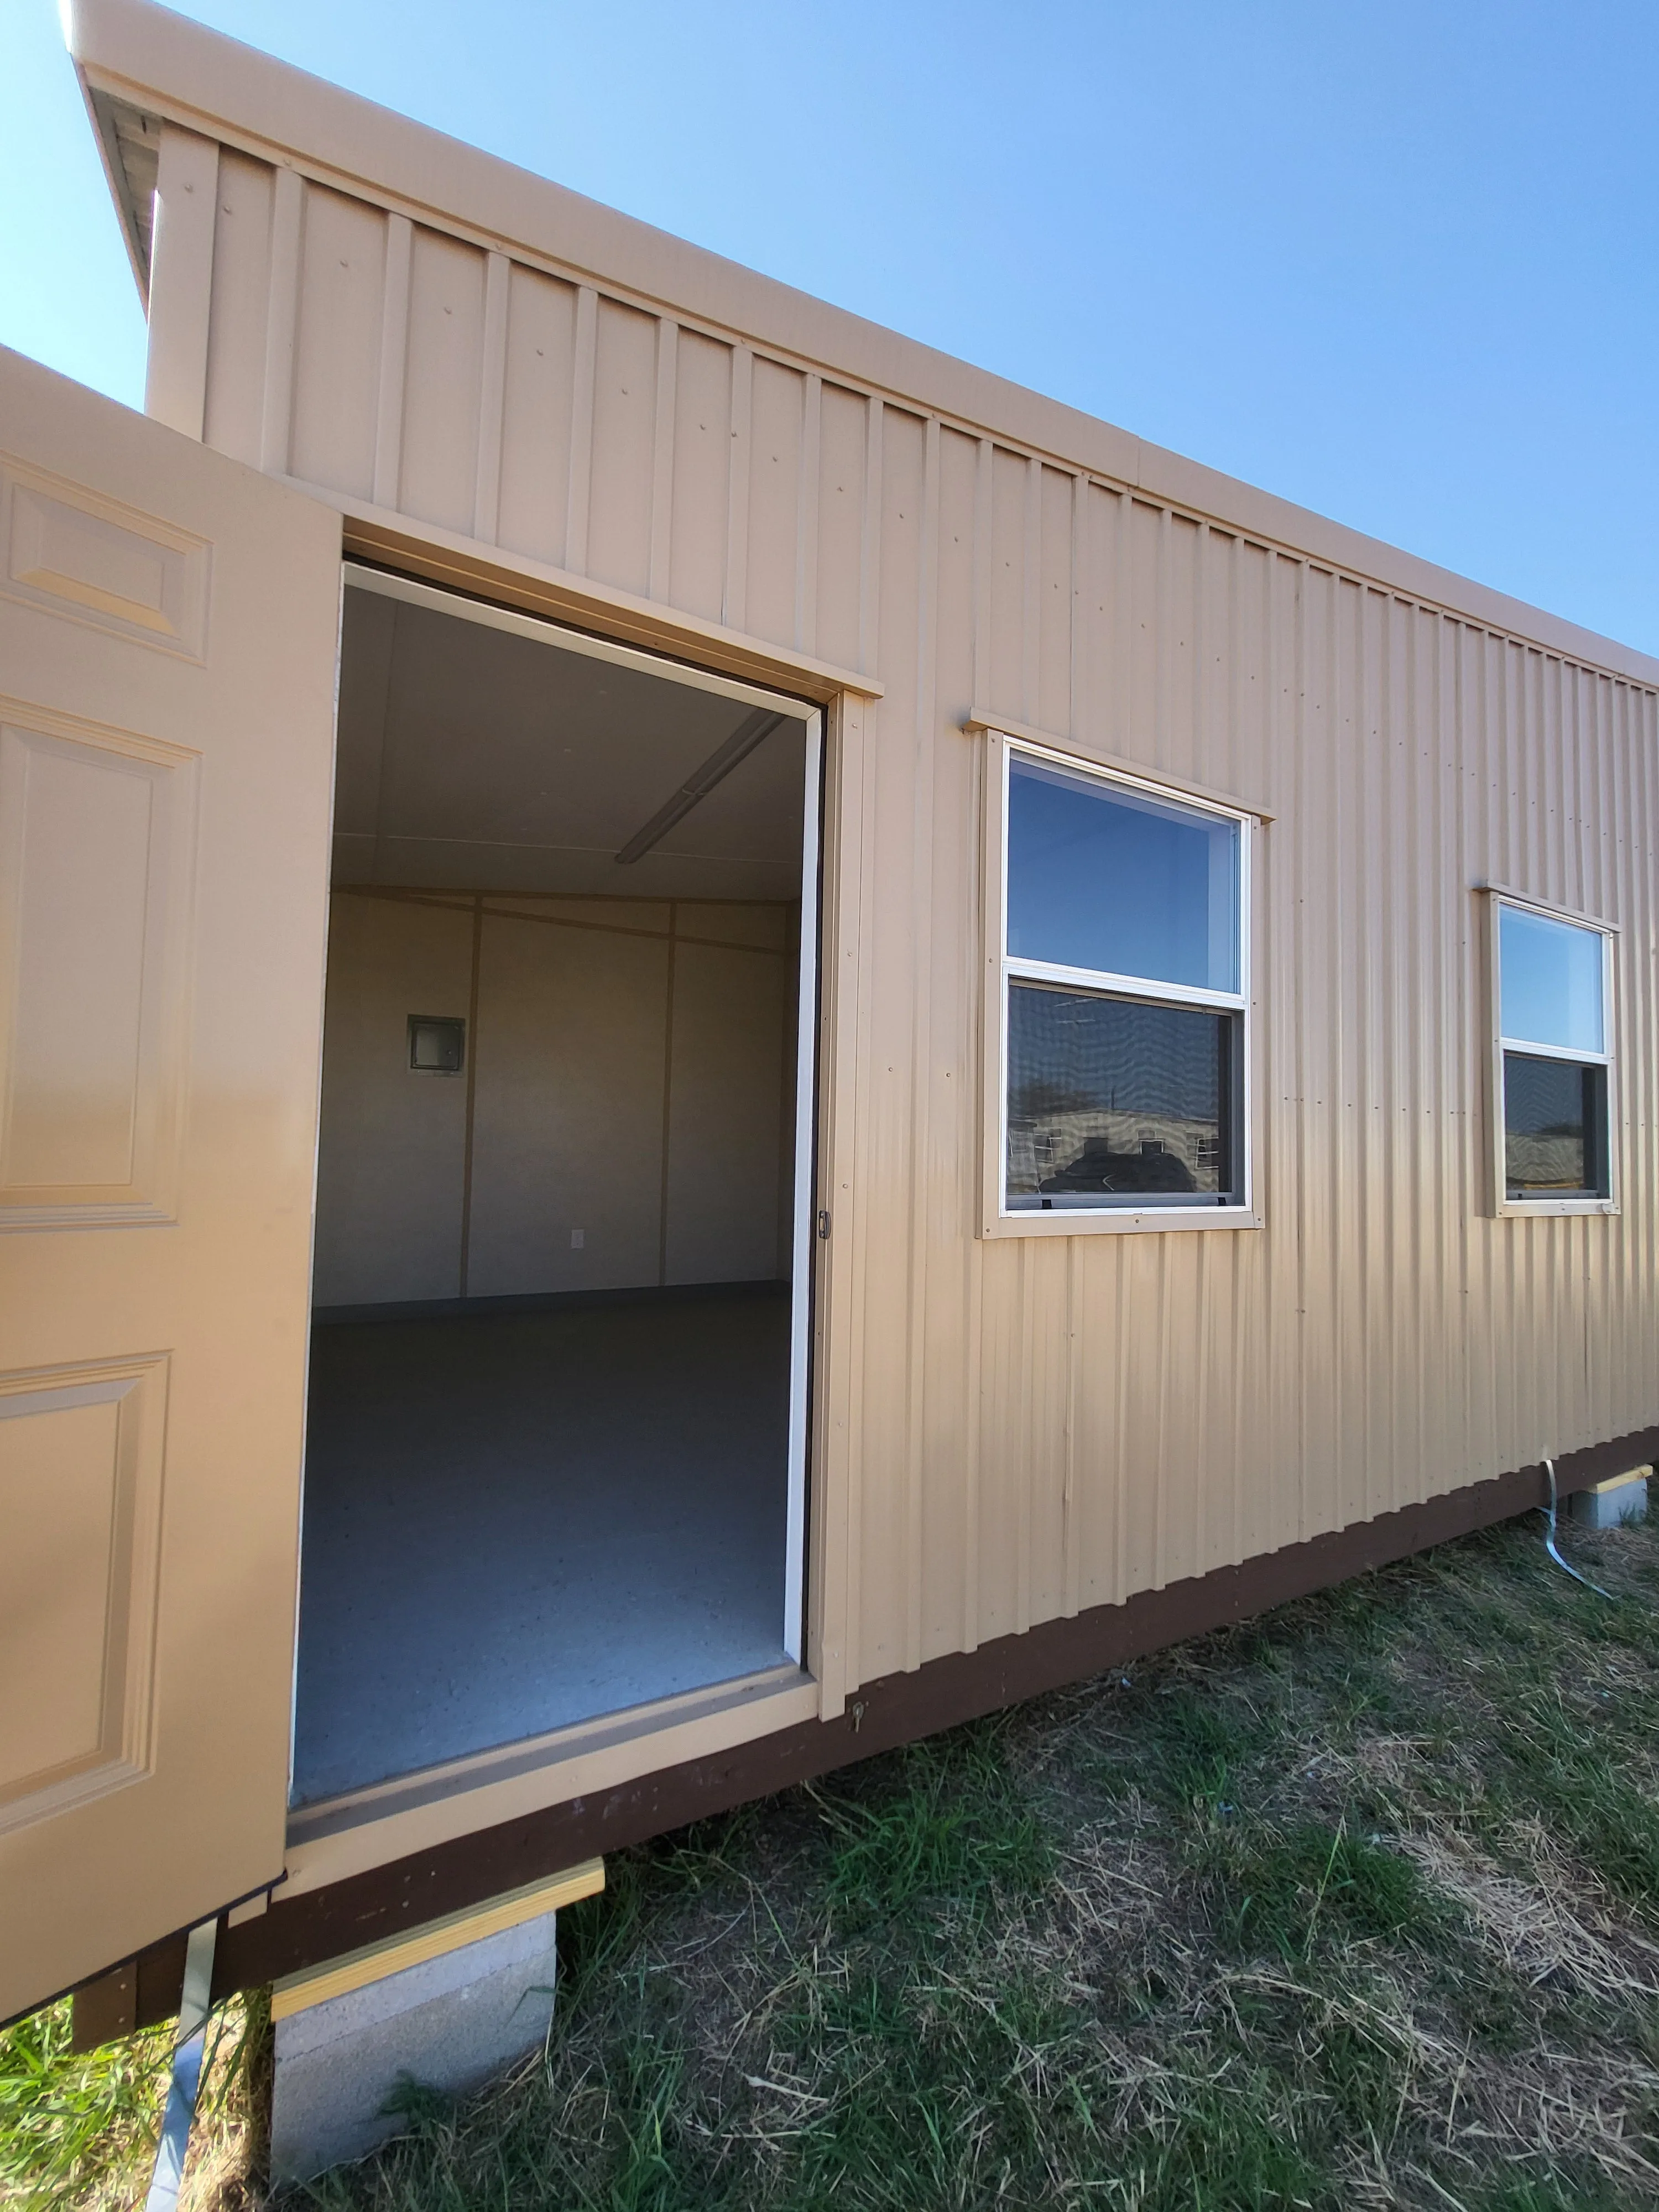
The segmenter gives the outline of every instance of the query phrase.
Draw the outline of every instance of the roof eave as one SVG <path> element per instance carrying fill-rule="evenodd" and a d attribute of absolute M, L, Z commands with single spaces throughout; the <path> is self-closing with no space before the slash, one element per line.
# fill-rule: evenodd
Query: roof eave
<path fill-rule="evenodd" d="M 70 42 L 109 173 L 112 156 L 98 119 L 98 99 L 176 123 L 480 241 L 625 294 L 664 313 L 710 326 L 954 422 L 1138 491 L 1224 528 L 1648 687 L 1659 689 L 1659 659 L 1125 431 L 1109 423 L 769 278 L 143 0 L 64 0 Z M 143 260 L 127 208 L 122 220 L 143 292 Z"/>

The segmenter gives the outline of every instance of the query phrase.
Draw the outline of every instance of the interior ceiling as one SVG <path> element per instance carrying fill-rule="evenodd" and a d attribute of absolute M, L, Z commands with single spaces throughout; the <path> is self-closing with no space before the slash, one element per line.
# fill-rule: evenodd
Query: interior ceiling
<path fill-rule="evenodd" d="M 635 863 L 619 866 L 616 855 L 755 714 L 753 705 L 360 588 L 346 590 L 339 701 L 334 861 L 336 884 L 647 897 L 789 900 L 800 896 L 804 724 L 787 718 Z"/>

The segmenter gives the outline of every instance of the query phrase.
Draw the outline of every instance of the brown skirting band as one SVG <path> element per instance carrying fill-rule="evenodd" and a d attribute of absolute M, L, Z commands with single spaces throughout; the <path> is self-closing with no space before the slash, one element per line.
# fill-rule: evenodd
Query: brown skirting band
<path fill-rule="evenodd" d="M 605 1794 L 545 1808 L 283 1902 L 234 1928 L 221 1919 L 212 1988 L 216 1999 L 285 1976 L 472 1905 L 592 1856 L 616 1850 L 1130 1661 L 1539 1506 L 1546 1496 L 1543 1468 L 1537 1465 L 1112 1605 L 1098 1607 L 863 1686 L 837 1720 L 805 1722 L 718 1754 L 652 1773 Z M 74 2042 L 82 2050 L 176 2014 L 180 2002 L 185 1938 L 180 1930 L 76 1991 Z M 1659 1426 L 1563 1456 L 1557 1467 L 1563 1497 L 1659 1455 Z"/>

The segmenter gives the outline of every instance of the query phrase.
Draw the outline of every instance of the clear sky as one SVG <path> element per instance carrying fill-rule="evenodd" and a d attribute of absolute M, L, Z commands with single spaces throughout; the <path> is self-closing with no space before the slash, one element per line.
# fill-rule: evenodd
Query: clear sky
<path fill-rule="evenodd" d="M 757 268 L 1625 641 L 1659 653 L 1659 6 L 1648 0 L 191 0 L 185 12 L 349 88 Z M 0 339 L 134 404 L 142 393 L 142 319 L 51 0 L 0 0 Z"/>

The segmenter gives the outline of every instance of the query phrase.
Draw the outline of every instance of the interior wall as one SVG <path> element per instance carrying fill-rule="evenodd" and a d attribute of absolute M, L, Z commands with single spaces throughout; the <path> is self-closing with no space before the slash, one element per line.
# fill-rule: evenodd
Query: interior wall
<path fill-rule="evenodd" d="M 788 1274 L 798 907 L 336 889 L 332 897 L 325 1037 L 314 1298 L 319 1306 L 783 1278 Z M 465 1018 L 468 1067 L 458 1077 L 415 1073 L 408 1066 L 407 1021 L 410 1013 Z"/>
<path fill-rule="evenodd" d="M 783 1147 L 780 1111 L 782 1073 L 792 1024 L 785 1023 L 786 1000 L 794 998 L 793 969 L 780 959 L 734 945 L 678 942 L 674 953 L 672 1044 L 666 1116 L 668 1160 L 663 1223 L 663 1279 L 672 1282 L 785 1277 L 789 1272 L 787 1243 L 780 1249 L 779 1200 Z"/>
<path fill-rule="evenodd" d="M 489 914 L 483 920 L 477 1018 L 479 1053 L 466 1292 L 483 1296 L 660 1282 L 664 1094 L 671 939 Z"/>
<path fill-rule="evenodd" d="M 460 1268 L 466 1140 L 466 1088 L 462 1080 L 415 1075 L 408 1070 L 407 1015 L 465 1015 L 471 988 L 472 917 L 468 911 L 433 903 L 400 903 L 336 894 L 331 900 L 313 1296 L 328 1304 L 456 1296 Z"/>

